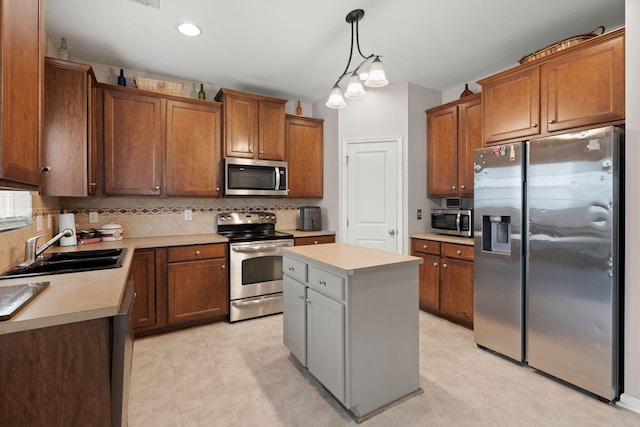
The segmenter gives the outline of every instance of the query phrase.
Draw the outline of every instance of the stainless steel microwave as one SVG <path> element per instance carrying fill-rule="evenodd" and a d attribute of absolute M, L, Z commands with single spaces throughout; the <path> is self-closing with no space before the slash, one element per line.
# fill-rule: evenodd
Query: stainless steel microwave
<path fill-rule="evenodd" d="M 466 237 L 473 237 L 473 211 L 469 209 L 435 209 L 431 211 L 431 231 L 435 233 Z"/>
<path fill-rule="evenodd" d="M 283 161 L 276 161 L 234 158 L 226 157 L 223 161 L 224 196 L 286 196 L 288 192 L 287 167 L 287 163 Z"/>

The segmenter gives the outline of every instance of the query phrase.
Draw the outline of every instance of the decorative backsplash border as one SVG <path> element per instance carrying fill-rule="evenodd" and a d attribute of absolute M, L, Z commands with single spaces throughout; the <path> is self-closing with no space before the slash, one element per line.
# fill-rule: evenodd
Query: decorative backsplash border
<path fill-rule="evenodd" d="M 272 212 L 281 211 L 296 211 L 304 204 L 299 206 L 240 206 L 234 207 L 230 206 L 220 207 L 194 207 L 190 206 L 178 207 L 139 207 L 117 208 L 78 208 L 68 209 L 69 213 L 80 214 L 88 214 L 91 212 L 96 212 L 101 215 L 160 215 L 181 214 L 185 209 L 189 209 L 196 213 L 211 213 L 215 214 L 219 213 L 242 212 L 247 211 L 251 212 L 268 211 Z"/>

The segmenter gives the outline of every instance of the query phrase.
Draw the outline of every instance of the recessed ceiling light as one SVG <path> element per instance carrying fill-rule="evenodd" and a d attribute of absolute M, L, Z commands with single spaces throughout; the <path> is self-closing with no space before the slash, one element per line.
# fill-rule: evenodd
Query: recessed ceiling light
<path fill-rule="evenodd" d="M 178 25 L 178 31 L 187 36 L 196 36 L 200 35 L 202 31 L 201 30 L 197 25 L 190 23 L 185 22 Z"/>

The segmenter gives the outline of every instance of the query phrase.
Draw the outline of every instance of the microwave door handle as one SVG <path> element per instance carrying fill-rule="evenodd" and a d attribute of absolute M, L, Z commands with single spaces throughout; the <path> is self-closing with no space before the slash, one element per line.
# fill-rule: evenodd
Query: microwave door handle
<path fill-rule="evenodd" d="M 275 168 L 276 178 L 275 182 L 275 186 L 274 190 L 278 190 L 280 187 L 280 167 L 276 166 Z"/>
<path fill-rule="evenodd" d="M 458 212 L 456 216 L 456 229 L 459 233 L 461 230 L 461 225 L 460 227 L 461 217 L 461 212 Z"/>

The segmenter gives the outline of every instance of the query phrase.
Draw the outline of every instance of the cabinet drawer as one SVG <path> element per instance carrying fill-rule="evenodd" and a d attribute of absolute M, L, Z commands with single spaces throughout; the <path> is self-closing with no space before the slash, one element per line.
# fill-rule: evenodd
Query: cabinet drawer
<path fill-rule="evenodd" d="M 445 243 L 444 242 L 442 250 L 442 255 L 445 257 L 456 258 L 473 261 L 474 257 L 474 246 Z"/>
<path fill-rule="evenodd" d="M 323 235 L 319 236 L 299 237 L 295 238 L 295 246 L 308 245 L 316 244 L 333 243 L 335 242 L 335 235 Z"/>
<path fill-rule="evenodd" d="M 172 247 L 168 248 L 168 262 L 188 261 L 202 259 L 219 258 L 226 257 L 226 244 L 211 244 L 207 245 L 195 245 Z"/>
<path fill-rule="evenodd" d="M 283 273 L 303 283 L 307 283 L 307 264 L 301 261 L 291 258 L 284 256 L 283 259 Z"/>
<path fill-rule="evenodd" d="M 345 301 L 345 289 L 344 278 L 340 277 L 320 269 L 313 266 L 309 266 L 308 277 L 309 277 L 308 286 L 330 297 L 341 301 Z"/>
<path fill-rule="evenodd" d="M 441 243 L 436 241 L 417 239 L 412 239 L 412 251 L 429 254 L 436 255 L 440 255 L 440 249 Z"/>

